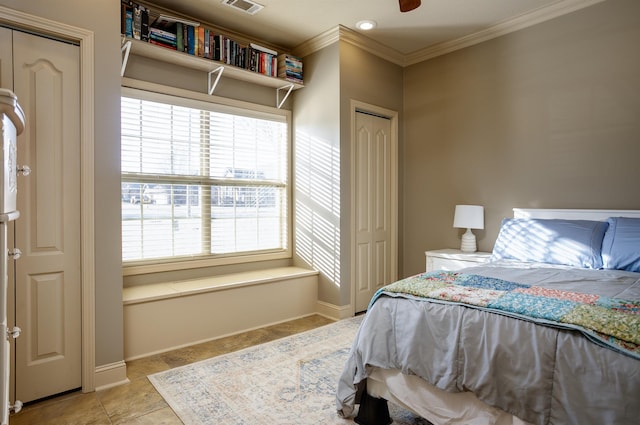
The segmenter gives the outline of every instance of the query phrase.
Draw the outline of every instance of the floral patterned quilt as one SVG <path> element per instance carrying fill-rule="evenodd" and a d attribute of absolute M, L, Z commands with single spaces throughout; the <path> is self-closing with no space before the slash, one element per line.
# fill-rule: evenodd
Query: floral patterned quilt
<path fill-rule="evenodd" d="M 548 325 L 579 330 L 592 341 L 619 351 L 640 360 L 640 302 L 596 295 L 540 287 L 472 274 L 439 271 L 421 274 L 401 280 L 381 288 L 372 298 L 369 309 L 381 295 L 396 296 L 407 295 L 420 299 L 471 306 L 510 316 Z"/>

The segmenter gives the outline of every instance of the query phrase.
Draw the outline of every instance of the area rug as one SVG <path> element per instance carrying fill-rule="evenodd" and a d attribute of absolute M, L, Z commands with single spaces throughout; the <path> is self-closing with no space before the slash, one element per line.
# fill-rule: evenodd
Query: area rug
<path fill-rule="evenodd" d="M 362 317 L 358 316 L 298 334 L 242 350 L 148 376 L 148 378 L 173 410 L 186 425 L 286 425 L 353 424 L 353 421 L 340 418 L 336 412 L 335 394 L 338 380 Z M 390 404 L 391 415 L 397 425 L 421 425 L 427 422 Z"/>

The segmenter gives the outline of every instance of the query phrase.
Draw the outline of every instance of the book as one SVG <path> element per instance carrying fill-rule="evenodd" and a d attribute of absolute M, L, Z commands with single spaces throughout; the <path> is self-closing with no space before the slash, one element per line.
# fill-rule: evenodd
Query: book
<path fill-rule="evenodd" d="M 188 20 L 182 18 L 163 14 L 160 14 L 153 23 L 153 26 L 159 28 L 164 29 L 164 28 L 173 26 L 179 22 L 184 25 L 188 25 L 194 27 L 200 26 L 200 22 Z"/>
<path fill-rule="evenodd" d="M 204 28 L 200 26 L 201 27 L 197 27 L 197 45 L 196 52 L 195 54 L 200 57 L 204 57 Z"/>
<path fill-rule="evenodd" d="M 166 44 L 153 39 L 149 39 L 149 44 L 152 44 L 158 46 L 164 47 L 172 50 L 176 50 L 176 46 L 174 45 Z"/>
<path fill-rule="evenodd" d="M 125 35 L 128 37 L 133 38 L 133 11 L 134 10 L 130 9 L 125 12 L 126 13 L 125 20 Z"/>
<path fill-rule="evenodd" d="M 182 24 L 183 32 L 183 42 L 184 46 L 183 51 L 188 53 L 189 46 L 188 48 L 188 25 L 184 24 Z"/>
<path fill-rule="evenodd" d="M 302 84 L 303 82 L 303 66 L 301 58 L 292 55 L 286 54 L 282 54 L 278 56 L 277 65 L 277 76 L 286 80 L 289 81 Z"/>
<path fill-rule="evenodd" d="M 133 8 L 131 0 L 121 0 L 121 34 L 132 38 L 132 18 L 133 18 L 132 14 Z"/>
<path fill-rule="evenodd" d="M 215 49 L 215 35 L 212 29 L 209 32 L 209 59 L 214 59 Z"/>
<path fill-rule="evenodd" d="M 141 6 L 142 11 L 141 20 L 141 32 L 140 36 L 142 41 L 148 41 L 149 37 L 149 28 L 150 30 L 149 21 L 149 9 Z"/>
<path fill-rule="evenodd" d="M 204 49 L 203 50 L 203 57 L 209 59 L 210 43 L 209 29 L 204 29 L 203 40 Z"/>
<path fill-rule="evenodd" d="M 218 34 L 214 34 L 214 49 L 213 60 L 219 61 L 223 60 L 221 58 L 221 54 L 222 36 Z"/>
<path fill-rule="evenodd" d="M 276 56 L 279 54 L 277 52 L 273 50 L 262 46 L 255 43 L 250 43 L 250 47 L 256 50 L 266 53 Z"/>
<path fill-rule="evenodd" d="M 176 23 L 176 46 L 178 51 L 183 52 L 184 52 L 184 42 L 183 25 L 181 22 L 177 22 L 179 23 Z"/>
<path fill-rule="evenodd" d="M 152 27 L 151 29 L 150 27 L 150 35 L 157 36 L 155 37 L 167 38 L 165 39 L 176 41 L 177 39 L 177 33 L 172 32 Z"/>
<path fill-rule="evenodd" d="M 134 3 L 133 8 L 133 21 L 132 28 L 133 38 L 137 40 L 141 40 L 142 17 L 142 7 Z"/>
<path fill-rule="evenodd" d="M 186 25 L 187 31 L 187 53 L 194 55 L 195 53 L 195 49 L 197 38 L 196 40 L 195 33 L 195 27 L 191 25 Z"/>

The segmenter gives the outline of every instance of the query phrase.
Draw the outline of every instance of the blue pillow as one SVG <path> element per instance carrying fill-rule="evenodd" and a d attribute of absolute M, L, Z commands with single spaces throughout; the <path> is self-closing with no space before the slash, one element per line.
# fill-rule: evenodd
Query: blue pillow
<path fill-rule="evenodd" d="M 582 268 L 598 269 L 603 267 L 601 252 L 603 237 L 608 226 L 608 222 L 602 221 L 553 219 L 527 219 L 507 218 L 502 221 L 501 228 L 492 253 L 491 260 L 509 259 L 527 262 L 533 262 L 565 265 Z"/>
<path fill-rule="evenodd" d="M 640 218 L 614 217 L 608 218 L 609 227 L 604 237 L 602 247 L 603 265 L 605 269 L 616 269 L 636 272 L 640 272 Z"/>

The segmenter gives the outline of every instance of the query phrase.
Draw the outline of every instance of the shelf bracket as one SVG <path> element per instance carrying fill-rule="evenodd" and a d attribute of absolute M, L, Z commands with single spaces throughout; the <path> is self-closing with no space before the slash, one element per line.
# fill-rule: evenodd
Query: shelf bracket
<path fill-rule="evenodd" d="M 213 70 L 208 73 L 208 95 L 212 95 L 215 90 L 222 75 L 224 70 L 224 66 L 219 66 L 219 67 Z M 212 76 L 213 74 L 217 74 L 215 81 L 214 80 L 212 84 Z"/>
<path fill-rule="evenodd" d="M 277 108 L 280 109 L 292 91 L 294 87 L 294 84 L 290 84 L 279 88 L 277 88 L 277 94 L 276 98 L 277 102 Z M 280 94 L 282 90 L 287 90 L 282 99 L 280 101 Z"/>
<path fill-rule="evenodd" d="M 129 40 L 122 39 L 121 54 L 124 53 L 124 55 L 122 58 L 121 73 L 121 77 L 123 77 L 125 72 L 130 53 L 131 47 L 131 41 Z"/>

